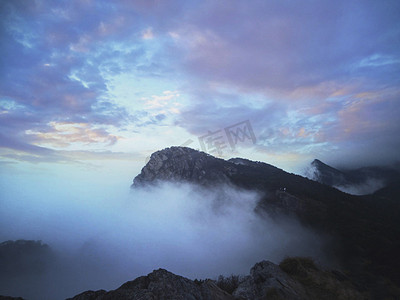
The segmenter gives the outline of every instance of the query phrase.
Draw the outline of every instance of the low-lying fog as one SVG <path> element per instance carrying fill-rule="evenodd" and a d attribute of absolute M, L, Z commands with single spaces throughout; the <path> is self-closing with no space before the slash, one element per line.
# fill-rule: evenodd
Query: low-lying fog
<path fill-rule="evenodd" d="M 332 186 L 335 188 L 343 192 L 353 195 L 366 195 L 371 194 L 375 192 L 384 187 L 388 183 L 382 178 L 380 179 L 372 177 L 366 177 L 364 181 L 360 183 L 338 185 Z M 322 182 L 319 180 L 321 175 L 317 168 L 312 166 L 308 166 L 301 172 L 303 176 L 315 181 Z M 339 182 L 341 178 L 339 177 L 333 177 L 333 181 L 334 180 Z"/>
<path fill-rule="evenodd" d="M 7 186 L 7 192 L 2 191 L 0 215 L 0 241 L 23 239 L 32 240 L 41 240 L 50 246 L 56 255 L 43 272 L 34 275 L 20 274 L 13 277 L 1 274 L 4 281 L 0 286 L 0 295 L 22 296 L 28 299 L 61 299 L 73 296 L 85 290 L 114 289 L 123 283 L 150 272 L 154 269 L 164 268 L 174 273 L 191 278 L 215 278 L 221 274 L 247 274 L 254 263 L 266 259 L 278 263 L 286 256 L 300 255 L 313 257 L 320 261 L 324 260 L 323 249 L 324 243 L 322 238 L 302 227 L 294 220 L 274 221 L 266 216 L 262 218 L 253 212 L 259 197 L 256 193 L 239 190 L 226 186 L 211 190 L 204 190 L 188 184 L 177 184 L 165 183 L 153 188 L 131 191 L 128 184 L 96 184 L 77 179 L 69 182 L 53 180 L 29 182 Z"/>

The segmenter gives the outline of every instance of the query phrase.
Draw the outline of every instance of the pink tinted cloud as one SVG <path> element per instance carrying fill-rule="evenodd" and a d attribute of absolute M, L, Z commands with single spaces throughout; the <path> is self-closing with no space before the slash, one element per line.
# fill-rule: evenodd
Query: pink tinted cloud
<path fill-rule="evenodd" d="M 364 3 L 351 3 L 340 1 L 330 4 L 318 2 L 294 3 L 290 5 L 276 2 L 255 1 L 251 3 L 219 1 L 218 2 L 208 1 L 202 8 L 191 13 L 176 30 L 184 42 L 181 46 L 187 46 L 185 65 L 188 71 L 202 77 L 206 80 L 216 80 L 247 89 L 278 89 L 288 91 L 300 86 L 311 86 L 327 81 L 340 81 L 347 80 L 352 76 L 348 67 L 374 52 L 396 53 L 396 46 L 387 47 L 391 43 L 395 44 L 395 35 L 387 34 L 399 23 L 393 12 L 394 7 Z M 371 77 L 370 72 L 363 76 Z M 197 44 L 200 36 L 202 42 Z"/>

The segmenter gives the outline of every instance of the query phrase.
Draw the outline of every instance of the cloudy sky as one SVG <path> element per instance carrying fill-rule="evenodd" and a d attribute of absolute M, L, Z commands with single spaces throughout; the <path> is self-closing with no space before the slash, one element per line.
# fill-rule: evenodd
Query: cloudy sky
<path fill-rule="evenodd" d="M 287 170 L 294 170 L 302 163 L 317 158 L 334 165 L 346 164 L 361 165 L 386 164 L 399 160 L 400 136 L 400 1 L 212 1 L 162 0 L 114 1 L 74 0 L 69 1 L 33 0 L 1 0 L 0 5 L 0 160 L 3 171 L 47 168 L 60 169 L 72 166 L 98 171 L 105 166 L 114 166 L 129 182 L 144 164 L 146 157 L 155 151 L 173 145 L 185 145 L 224 157 L 240 156 L 271 163 Z"/>

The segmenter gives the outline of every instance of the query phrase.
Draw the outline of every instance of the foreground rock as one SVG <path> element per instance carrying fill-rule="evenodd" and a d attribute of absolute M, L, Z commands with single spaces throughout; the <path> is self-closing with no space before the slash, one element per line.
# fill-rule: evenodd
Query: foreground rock
<path fill-rule="evenodd" d="M 116 299 L 127 300 L 139 299 L 144 300 L 157 299 L 192 300 L 228 300 L 232 299 L 243 300 L 279 299 L 287 300 L 308 299 L 369 299 L 368 295 L 363 295 L 354 288 L 346 276 L 339 272 L 323 271 L 316 267 L 312 261 L 306 258 L 288 258 L 282 262 L 280 266 L 268 261 L 257 263 L 251 270 L 249 275 L 236 281 L 230 278 L 215 280 L 197 280 L 193 281 L 161 269 L 154 271 L 148 275 L 140 277 L 124 284 L 116 290 L 108 292 L 103 290 L 97 291 L 87 291 L 72 298 L 69 300 L 112 300 Z M 229 293 L 222 289 L 229 287 Z"/>
<path fill-rule="evenodd" d="M 77 300 L 96 300 L 139 299 L 143 300 L 164 299 L 188 300 L 192 299 L 201 300 L 199 299 L 210 300 L 229 300 L 235 298 L 219 288 L 213 281 L 209 280 L 195 282 L 186 278 L 176 275 L 163 269 L 159 269 L 154 271 L 146 276 L 140 277 L 132 281 L 126 283 L 114 291 L 107 292 L 103 290 L 97 291 L 87 291 L 70 299 Z"/>
<path fill-rule="evenodd" d="M 301 284 L 289 277 L 286 273 L 281 270 L 279 266 L 268 261 L 264 261 L 256 264 L 251 270 L 249 276 L 245 277 L 234 292 L 233 295 L 240 299 L 262 299 L 273 295 L 278 296 L 284 299 L 305 299 L 305 291 Z"/>

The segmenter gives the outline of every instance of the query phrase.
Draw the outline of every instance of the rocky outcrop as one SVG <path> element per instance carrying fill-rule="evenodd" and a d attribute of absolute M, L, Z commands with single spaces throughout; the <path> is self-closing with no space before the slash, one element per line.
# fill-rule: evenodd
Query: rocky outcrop
<path fill-rule="evenodd" d="M 310 259 L 304 258 L 288 258 L 282 262 L 280 266 L 268 261 L 259 262 L 252 268 L 249 275 L 230 285 L 230 293 L 224 290 L 220 280 L 216 281 L 210 279 L 193 281 L 162 269 L 156 270 L 151 273 L 124 284 L 116 290 L 108 292 L 103 290 L 97 291 L 86 291 L 68 300 L 133 300 L 137 299 L 144 300 L 180 300 L 255 300 L 270 299 L 293 300 L 320 299 L 340 299 L 344 300 L 357 299 L 363 299 L 365 295 L 361 295 L 352 285 L 346 276 L 339 272 L 323 271 L 314 265 Z"/>
<path fill-rule="evenodd" d="M 229 176 L 233 174 L 237 171 L 234 164 L 212 156 L 206 153 L 194 150 L 190 148 L 182 147 L 170 147 L 152 154 L 148 163 L 143 168 L 138 176 L 134 179 L 132 187 L 142 186 L 154 183 L 158 181 L 184 181 L 208 185 L 229 182 Z"/>
<path fill-rule="evenodd" d="M 235 298 L 222 290 L 211 280 L 199 281 L 193 281 L 183 277 L 174 274 L 163 269 L 159 269 L 154 271 L 146 276 L 140 277 L 132 281 L 126 283 L 114 291 L 106 292 L 102 290 L 98 291 L 88 291 L 69 299 L 72 300 L 132 300 L 136 299 L 145 300 L 153 300 L 157 299 L 161 300 L 165 299 L 184 300 L 230 300 Z"/>
<path fill-rule="evenodd" d="M 257 264 L 250 270 L 250 275 L 245 277 L 233 294 L 236 298 L 243 299 L 268 299 L 269 296 L 278 296 L 283 299 L 305 299 L 305 291 L 301 284 L 289 277 L 286 273 L 281 270 L 279 266 L 269 261 L 263 261 Z"/>

